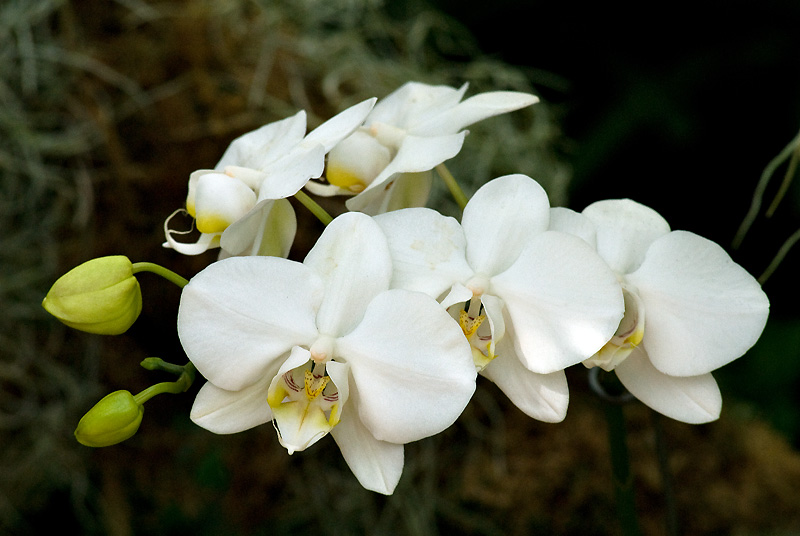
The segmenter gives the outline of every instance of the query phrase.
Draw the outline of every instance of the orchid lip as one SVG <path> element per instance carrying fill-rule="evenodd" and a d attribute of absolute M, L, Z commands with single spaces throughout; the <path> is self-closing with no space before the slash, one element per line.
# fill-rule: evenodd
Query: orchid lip
<path fill-rule="evenodd" d="M 286 448 L 290 454 L 307 448 L 329 433 L 338 423 L 341 412 L 338 388 L 326 373 L 324 364 L 308 362 L 306 364 L 288 371 L 276 379 L 270 389 L 267 400 L 273 412 L 273 424 L 277 430 L 280 443 Z"/>
<path fill-rule="evenodd" d="M 611 371 L 624 361 L 643 341 L 645 326 L 645 313 L 644 306 L 634 286 L 623 283 L 622 288 L 625 307 L 625 312 L 616 332 L 608 342 L 592 357 L 582 362 L 588 368 L 599 367 L 607 371 Z"/>

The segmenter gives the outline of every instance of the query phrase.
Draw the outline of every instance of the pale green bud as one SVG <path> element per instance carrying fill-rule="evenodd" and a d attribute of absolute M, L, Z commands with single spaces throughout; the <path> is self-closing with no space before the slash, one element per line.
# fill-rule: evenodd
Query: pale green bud
<path fill-rule="evenodd" d="M 102 399 L 88 412 L 80 420 L 74 434 L 76 438 L 81 444 L 92 447 L 102 447 L 114 445 L 132 437 L 137 431 L 143 418 L 144 406 L 136 401 L 135 397 L 128 391 L 121 390 L 110 393 Z"/>
<path fill-rule="evenodd" d="M 43 307 L 51 314 L 70 327 L 90 333 L 113 335 L 124 333 L 136 320 L 141 311 L 142 305 L 141 289 L 137 280 L 133 275 L 132 264 L 126 256 L 108 256 L 90 260 L 71 270 L 56 281 L 42 302 Z"/>

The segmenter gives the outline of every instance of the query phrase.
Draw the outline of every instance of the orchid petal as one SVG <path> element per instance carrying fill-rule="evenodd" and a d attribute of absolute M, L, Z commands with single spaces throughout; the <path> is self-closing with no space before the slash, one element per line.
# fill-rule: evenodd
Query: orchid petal
<path fill-rule="evenodd" d="M 523 108 L 539 102 L 539 98 L 527 93 L 507 91 L 496 91 L 478 94 L 467 99 L 457 105 L 413 126 L 409 131 L 416 135 L 433 136 L 457 132 L 472 124 L 487 118 Z"/>
<path fill-rule="evenodd" d="M 304 187 L 308 191 L 313 194 L 320 197 L 329 197 L 341 195 L 347 195 L 349 196 L 356 195 L 356 193 L 348 189 L 331 184 L 326 184 L 310 180 Z"/>
<path fill-rule="evenodd" d="M 554 231 L 547 231 L 533 237 L 515 263 L 506 271 L 491 279 L 491 292 L 503 300 L 516 335 L 516 350 L 525 366 L 534 372 L 545 374 L 561 370 L 593 355 L 613 336 L 623 315 L 624 304 L 621 288 L 615 276 L 604 262 L 588 244 L 575 236 Z"/>
<path fill-rule="evenodd" d="M 368 192 L 364 199 L 368 200 L 359 211 L 369 215 L 377 215 L 406 208 L 422 207 L 426 204 L 430 194 L 433 180 L 433 175 L 431 171 L 426 172 L 406 173 L 397 174 L 386 186 L 382 191 L 375 190 Z"/>
<path fill-rule="evenodd" d="M 429 170 L 458 154 L 463 144 L 465 132 L 445 136 L 427 137 L 406 136 L 395 157 L 386 167 L 367 187 L 362 193 L 346 201 L 349 210 L 359 210 L 374 200 L 373 196 L 380 195 L 388 182 L 396 173 L 422 172 Z"/>
<path fill-rule="evenodd" d="M 278 359 L 271 368 L 254 384 L 237 391 L 226 391 L 207 381 L 200 389 L 191 408 L 190 417 L 194 423 L 216 434 L 230 434 L 240 432 L 268 422 L 273 418 L 272 412 L 266 401 L 268 389 L 272 378 L 277 371 Z"/>
<path fill-rule="evenodd" d="M 213 263 L 194 277 L 183 290 L 178 313 L 178 334 L 187 355 L 203 376 L 220 388 L 233 391 L 239 390 L 258 381 L 279 357 L 296 345 L 312 343 L 318 333 L 314 324 L 314 313 L 321 299 L 321 282 L 308 268 L 299 263 L 272 257 L 233 257 Z"/>
<path fill-rule="evenodd" d="M 564 372 L 559 371 L 548 374 L 538 374 L 527 369 L 521 362 L 514 349 L 513 343 L 507 338 L 501 340 L 497 347 L 497 356 L 479 373 L 494 383 L 504 392 L 511 402 L 528 416 L 544 422 L 561 422 L 566 416 L 569 398 L 568 384 Z"/>
<path fill-rule="evenodd" d="M 647 249 L 654 240 L 670 232 L 669 224 L 654 210 L 628 199 L 598 201 L 586 207 L 582 213 L 596 225 L 597 251 L 616 273 L 625 274 L 634 271 L 644 259 Z"/>
<path fill-rule="evenodd" d="M 311 146 L 319 144 L 324 147 L 324 152 L 327 153 L 336 145 L 351 134 L 354 130 L 362 124 L 372 109 L 378 99 L 374 98 L 370 98 L 350 107 L 331 118 L 309 133 L 301 143 L 302 146 Z"/>
<path fill-rule="evenodd" d="M 368 206 L 364 211 L 369 214 L 377 214 L 399 210 L 405 208 L 420 207 L 424 207 L 430 196 L 433 180 L 433 174 L 430 170 L 421 172 L 407 173 L 399 174 L 394 180 L 389 188 L 385 210 L 381 206 L 380 212 L 370 212 Z"/>
<path fill-rule="evenodd" d="M 258 201 L 269 199 L 274 200 L 288 197 L 294 195 L 305 186 L 309 179 L 320 177 L 324 169 L 325 161 L 325 151 L 323 145 L 316 145 L 310 148 L 299 148 L 273 163 L 266 169 L 267 175 L 260 185 L 258 191 Z"/>
<path fill-rule="evenodd" d="M 243 182 L 222 173 L 210 173 L 201 175 L 197 181 L 194 201 L 196 224 L 198 230 L 203 233 L 216 233 L 224 231 L 228 226 L 246 214 L 256 203 L 255 193 Z"/>
<path fill-rule="evenodd" d="M 232 224 L 222 233 L 221 244 L 222 249 L 230 255 L 261 255 L 283 257 L 287 257 L 295 237 L 297 225 L 295 212 L 289 201 L 285 199 L 260 201 L 249 213 Z"/>
<path fill-rule="evenodd" d="M 490 355 L 497 355 L 497 343 L 503 340 L 505 333 L 505 324 L 503 312 L 505 308 L 503 301 L 496 296 L 488 294 L 483 294 L 480 298 L 484 307 L 485 313 L 490 325 L 492 337 L 489 350 Z"/>
<path fill-rule="evenodd" d="M 248 249 L 252 248 L 254 241 L 260 230 L 264 226 L 273 206 L 274 202 L 267 200 L 258 203 L 245 215 L 229 226 L 222 234 L 220 242 L 222 249 L 233 256 L 245 254 Z"/>
<path fill-rule="evenodd" d="M 201 176 L 212 173 L 220 173 L 215 170 L 204 170 L 197 170 L 191 173 L 188 183 L 188 188 L 186 202 L 186 211 L 194 218 L 196 213 L 195 210 L 195 202 L 197 183 Z"/>
<path fill-rule="evenodd" d="M 597 240 L 595 224 L 585 215 L 564 207 L 552 207 L 550 210 L 550 217 L 549 230 L 564 232 L 581 238 L 594 248 L 596 248 Z"/>
<path fill-rule="evenodd" d="M 712 375 L 708 373 L 694 376 L 680 377 L 669 376 L 657 370 L 649 360 L 647 354 L 641 348 L 637 348 L 627 359 L 615 368 L 615 372 L 622 383 L 635 397 L 654 410 L 676 420 L 692 424 L 708 423 L 717 419 L 721 411 L 722 399 L 718 386 Z"/>
<path fill-rule="evenodd" d="M 516 174 L 501 177 L 488 182 L 477 191 L 464 210 L 462 224 L 467 243 L 466 258 L 473 270 L 477 273 L 489 276 L 502 272 L 513 264 L 529 240 L 538 233 L 547 230 L 549 223 L 549 201 L 543 188 L 534 180 L 524 175 Z"/>
<path fill-rule="evenodd" d="M 448 309 L 452 306 L 459 303 L 462 304 L 470 300 L 474 297 L 473 292 L 460 283 L 454 283 L 452 286 L 448 294 L 441 300 L 440 304 L 444 309 Z"/>
<path fill-rule="evenodd" d="M 237 166 L 255 169 L 260 169 L 287 153 L 302 140 L 306 129 L 306 116 L 305 111 L 301 110 L 293 116 L 282 120 L 270 123 L 236 138 L 232 141 L 215 168 L 220 171 L 229 166 Z"/>
<path fill-rule="evenodd" d="M 172 235 L 182 235 L 191 233 L 193 231 L 178 231 L 169 229 L 169 223 L 174 216 L 184 210 L 180 209 L 172 213 L 165 221 L 164 228 L 166 242 L 162 244 L 162 247 L 171 248 L 182 254 L 189 255 L 197 255 L 203 253 L 209 249 L 220 247 L 220 233 L 206 234 L 201 234 L 196 243 L 185 243 L 177 242 Z"/>
<path fill-rule="evenodd" d="M 351 372 L 359 394 L 358 410 L 361 420 L 377 439 L 396 443 L 411 442 L 440 432 L 452 424 L 461 413 L 474 392 L 476 375 L 469 344 L 458 326 L 440 305 L 424 294 L 397 289 L 380 293 L 369 305 L 360 324 L 350 333 L 337 341 L 337 354 L 351 364 Z"/>
<path fill-rule="evenodd" d="M 756 342 L 764 328 L 769 312 L 769 301 L 756 280 L 740 266 L 716 243 L 689 232 L 675 231 L 654 241 L 648 250 L 645 260 L 637 271 L 627 276 L 627 281 L 636 287 L 644 305 L 647 318 L 644 339 L 652 364 L 661 372 L 674 376 L 696 376 L 710 372 L 740 357 Z"/>
<path fill-rule="evenodd" d="M 392 152 L 372 136 L 365 132 L 358 130 L 338 144 L 329 152 L 327 161 L 326 178 L 331 184 L 347 190 L 352 194 L 362 190 L 385 169 L 392 159 Z"/>
<path fill-rule="evenodd" d="M 401 128 L 413 127 L 420 117 L 424 117 L 432 110 L 453 107 L 461 100 L 468 86 L 464 84 L 458 89 L 447 86 L 434 86 L 416 82 L 408 82 L 378 102 L 368 116 L 365 122 L 368 126 L 374 123 L 382 123 L 394 125 Z"/>
<path fill-rule="evenodd" d="M 330 361 L 325 364 L 327 373 L 337 388 L 339 400 L 339 413 L 341 413 L 342 409 L 349 399 L 350 364 L 346 363 L 334 361 Z"/>
<path fill-rule="evenodd" d="M 256 193 L 260 184 L 268 177 L 268 173 L 260 169 L 256 169 L 234 165 L 228 165 L 221 171 L 226 175 L 236 179 L 244 183 Z M 193 172 L 192 177 L 195 176 Z"/>
<path fill-rule="evenodd" d="M 409 208 L 379 215 L 374 218 L 386 235 L 393 263 L 392 287 L 423 292 L 436 299 L 455 282 L 466 281 L 473 273 L 465 259 L 466 242 L 463 231 L 456 220 L 442 215 L 436 211 L 425 208 Z"/>
<path fill-rule="evenodd" d="M 362 486 L 366 489 L 387 495 L 392 494 L 401 476 L 404 463 L 404 445 L 381 441 L 375 438 L 359 419 L 358 413 L 351 405 L 343 410 L 341 422 L 331 430 L 331 435 L 336 442 L 346 462 Z"/>
<path fill-rule="evenodd" d="M 286 258 L 288 256 L 296 234 L 297 224 L 296 215 L 294 209 L 289 201 L 285 199 L 279 199 L 274 201 L 266 219 L 255 238 L 251 255 L 274 256 Z"/>
<path fill-rule="evenodd" d="M 385 236 L 376 222 L 368 216 L 358 213 L 345 213 L 334 219 L 325 229 L 315 245 L 307 255 L 304 264 L 313 270 L 325 282 L 325 295 L 318 311 L 316 322 L 321 333 L 334 337 L 346 334 L 358 324 L 369 302 L 381 292 L 389 288 L 392 274 L 391 258 Z"/>

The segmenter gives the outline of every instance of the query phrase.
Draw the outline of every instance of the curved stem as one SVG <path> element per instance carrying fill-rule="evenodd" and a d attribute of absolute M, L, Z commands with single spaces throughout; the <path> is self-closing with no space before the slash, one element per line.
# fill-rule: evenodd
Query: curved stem
<path fill-rule="evenodd" d="M 319 204 L 312 199 L 304 192 L 300 190 L 293 196 L 326 226 L 327 226 L 333 219 L 328 212 L 323 209 Z"/>
<path fill-rule="evenodd" d="M 163 382 L 150 386 L 134 396 L 137 403 L 142 404 L 158 394 L 167 393 L 177 394 L 187 391 L 194 381 L 196 370 L 193 363 L 189 362 L 183 367 L 183 371 L 178 379 L 173 382 Z"/>
<path fill-rule="evenodd" d="M 141 262 L 132 264 L 132 270 L 134 274 L 141 272 L 150 272 L 160 276 L 168 280 L 181 288 L 185 287 L 188 284 L 188 280 L 168 269 L 156 264 L 147 262 Z"/>
<path fill-rule="evenodd" d="M 444 164 L 438 164 L 435 169 L 445 183 L 454 199 L 461 209 L 463 211 L 468 201 L 468 199 L 454 177 Z"/>

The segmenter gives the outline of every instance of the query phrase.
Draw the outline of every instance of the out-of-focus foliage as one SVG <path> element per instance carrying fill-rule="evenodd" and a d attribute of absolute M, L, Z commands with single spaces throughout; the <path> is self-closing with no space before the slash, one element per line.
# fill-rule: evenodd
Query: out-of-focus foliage
<path fill-rule="evenodd" d="M 73 448 L 71 436 L 74 417 L 96 392 L 98 350 L 96 342 L 75 334 L 51 320 L 39 304 L 61 269 L 65 259 L 91 254 L 77 233 L 91 233 L 92 192 L 88 156 L 100 139 L 90 121 L 74 112 L 80 101 L 72 95 L 91 60 L 76 51 L 67 50 L 53 24 L 64 3 L 59 0 L 30 2 L 14 0 L 0 4 L 0 229 L 0 372 L 0 518 L 3 524 L 25 528 L 24 516 L 53 502 L 53 492 L 60 493 L 66 511 L 74 511 L 73 517 L 88 519 L 82 502 L 90 485 L 85 465 L 86 453 Z"/>

